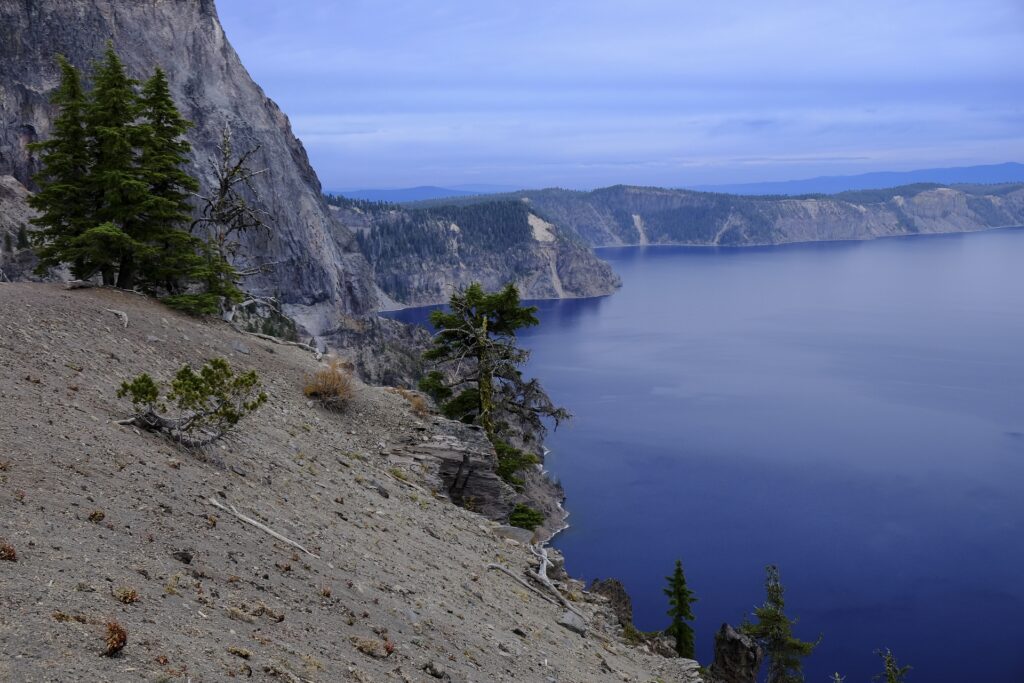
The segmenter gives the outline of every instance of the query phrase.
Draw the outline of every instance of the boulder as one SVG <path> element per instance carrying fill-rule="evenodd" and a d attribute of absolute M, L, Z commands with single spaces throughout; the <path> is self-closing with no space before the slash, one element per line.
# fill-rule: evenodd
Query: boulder
<path fill-rule="evenodd" d="M 715 647 L 714 660 L 710 668 L 713 679 L 716 683 L 756 683 L 757 675 L 764 657 L 763 651 L 753 639 L 736 631 L 728 624 L 723 624 L 715 638 Z"/>
<path fill-rule="evenodd" d="M 589 592 L 604 596 L 609 599 L 609 605 L 621 625 L 625 627 L 633 623 L 633 613 L 631 599 L 622 583 L 618 579 L 610 578 L 605 580 L 597 579 L 592 582 L 589 588 Z"/>

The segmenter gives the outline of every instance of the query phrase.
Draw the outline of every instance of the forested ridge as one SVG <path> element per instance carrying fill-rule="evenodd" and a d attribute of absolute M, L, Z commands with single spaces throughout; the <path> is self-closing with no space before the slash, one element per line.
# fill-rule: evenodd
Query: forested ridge
<path fill-rule="evenodd" d="M 597 259 L 575 234 L 554 229 L 551 241 L 536 240 L 530 221 L 545 220 L 527 204 L 515 198 L 463 205 L 445 205 L 413 209 L 383 202 L 373 202 L 328 195 L 326 199 L 344 225 L 354 230 L 359 248 L 373 266 L 377 283 L 385 293 L 400 303 L 412 304 L 429 303 L 445 300 L 454 288 L 478 279 L 492 289 L 516 282 L 530 299 L 560 296 L 585 296 L 608 293 L 618 282 L 608 265 Z"/>

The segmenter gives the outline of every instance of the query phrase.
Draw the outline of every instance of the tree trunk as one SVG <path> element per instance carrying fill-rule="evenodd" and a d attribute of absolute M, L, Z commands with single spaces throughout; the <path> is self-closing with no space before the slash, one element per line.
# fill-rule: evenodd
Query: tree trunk
<path fill-rule="evenodd" d="M 135 280 L 135 268 L 133 255 L 129 253 L 122 256 L 118 271 L 117 287 L 121 289 L 133 289 Z"/>
<path fill-rule="evenodd" d="M 480 405 L 479 423 L 489 438 L 493 441 L 494 433 L 492 418 L 493 402 L 493 373 L 488 352 L 488 319 L 484 316 L 481 327 L 482 331 L 481 338 L 478 342 L 478 390 Z"/>

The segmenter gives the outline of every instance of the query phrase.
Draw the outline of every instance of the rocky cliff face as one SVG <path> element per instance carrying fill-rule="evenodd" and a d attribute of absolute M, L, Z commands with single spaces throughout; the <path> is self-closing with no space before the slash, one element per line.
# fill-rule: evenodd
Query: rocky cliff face
<path fill-rule="evenodd" d="M 196 124 L 188 135 L 194 151 L 192 172 L 207 186 L 211 183 L 210 163 L 225 126 L 231 131 L 237 149 L 261 148 L 253 164 L 268 171 L 255 180 L 262 207 L 273 216 L 275 229 L 272 237 L 252 237 L 248 249 L 276 265 L 273 272 L 245 283 L 256 293 L 281 296 L 288 311 L 307 332 L 316 334 L 336 324 L 337 314 L 359 314 L 374 310 L 378 301 L 369 266 L 358 250 L 352 235 L 334 222 L 321 197 L 319 182 L 285 115 L 251 79 L 225 36 L 211 0 L 7 0 L 0 4 L 0 158 L 0 176 L 8 176 L 32 190 L 31 177 L 38 167 L 26 145 L 49 135 L 54 111 L 48 100 L 59 79 L 53 56 L 59 53 L 84 70 L 101 54 L 106 40 L 111 39 L 133 77 L 144 78 L 158 65 L 167 72 L 175 100 L 185 116 Z"/>
<path fill-rule="evenodd" d="M 589 297 L 610 294 L 621 283 L 609 265 L 595 256 L 588 246 L 571 231 L 557 227 L 545 220 L 521 201 L 484 202 L 463 207 L 444 206 L 413 210 L 400 207 L 332 198 L 332 207 L 341 223 L 356 232 L 360 246 L 372 264 L 377 285 L 395 304 L 416 306 L 447 301 L 453 290 L 476 280 L 492 291 L 514 281 L 525 299 Z"/>
<path fill-rule="evenodd" d="M 682 190 L 618 186 L 585 193 L 560 190 L 546 190 L 521 193 L 521 197 L 558 225 L 573 231 L 593 246 L 641 244 L 680 244 L 737 246 L 832 240 L 858 240 L 901 235 L 971 231 L 1024 224 L 1024 185 L 942 187 L 931 185 L 917 185 L 887 190 L 844 193 L 832 196 L 784 197 L 753 197 L 693 192 Z"/>

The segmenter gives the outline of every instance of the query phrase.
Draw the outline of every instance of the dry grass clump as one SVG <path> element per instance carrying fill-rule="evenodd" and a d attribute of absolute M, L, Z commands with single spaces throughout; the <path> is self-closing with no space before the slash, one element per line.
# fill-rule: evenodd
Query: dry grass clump
<path fill-rule="evenodd" d="M 13 546 L 5 542 L 0 542 L 0 561 L 17 562 L 17 553 Z"/>
<path fill-rule="evenodd" d="M 105 519 L 105 513 L 101 510 L 96 510 L 91 512 L 88 518 L 89 521 L 93 523 L 98 524 Z"/>
<path fill-rule="evenodd" d="M 304 394 L 308 397 L 316 400 L 325 408 L 339 411 L 343 410 L 354 395 L 354 383 L 352 377 L 351 365 L 334 358 L 327 366 L 318 370 L 307 378 L 307 382 L 304 388 Z"/>
<path fill-rule="evenodd" d="M 423 395 L 405 388 L 395 387 L 389 387 L 388 390 L 401 396 L 406 400 L 414 414 L 421 418 L 427 416 L 430 412 L 430 408 L 429 404 Z"/>
<path fill-rule="evenodd" d="M 127 642 L 127 632 L 120 624 L 115 621 L 111 621 L 106 624 L 106 648 L 102 654 L 108 657 L 113 657 L 123 649 Z"/>
<path fill-rule="evenodd" d="M 141 597 L 135 589 L 128 587 L 124 587 L 117 589 L 114 593 L 114 597 L 120 602 L 124 604 L 133 604 L 140 601 Z"/>

